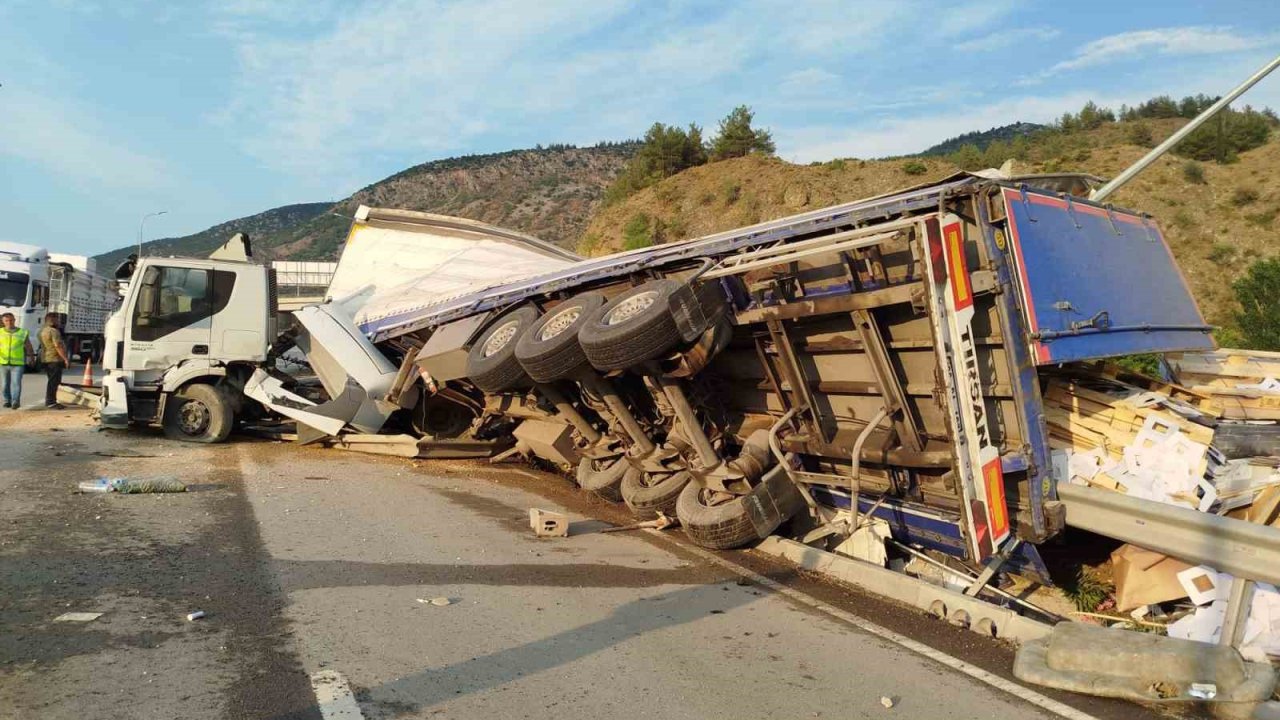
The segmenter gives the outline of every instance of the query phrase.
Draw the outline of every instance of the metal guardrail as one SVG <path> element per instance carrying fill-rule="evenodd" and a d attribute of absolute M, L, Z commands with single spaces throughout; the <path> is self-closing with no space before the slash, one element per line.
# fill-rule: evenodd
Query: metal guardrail
<path fill-rule="evenodd" d="M 1280 529 L 1165 504 L 1130 497 L 1121 493 L 1060 482 L 1057 487 L 1058 498 L 1066 506 L 1066 521 L 1068 525 L 1124 541 L 1192 563 L 1202 564 L 1240 578 L 1280 584 Z"/>

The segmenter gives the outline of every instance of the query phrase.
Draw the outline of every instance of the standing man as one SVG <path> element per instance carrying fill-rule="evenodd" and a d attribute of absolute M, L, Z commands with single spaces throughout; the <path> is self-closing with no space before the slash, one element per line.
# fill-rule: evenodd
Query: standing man
<path fill-rule="evenodd" d="M 0 315 L 0 392 L 3 396 L 4 407 L 16 409 L 20 406 L 23 376 L 27 358 L 30 353 L 27 330 L 16 327 L 16 319 L 12 313 L 7 312 Z"/>
<path fill-rule="evenodd" d="M 45 397 L 45 405 L 47 409 L 64 409 L 64 406 L 57 402 L 57 391 L 62 379 L 63 372 L 69 363 L 63 339 L 58 326 L 59 316 L 55 313 L 46 313 L 45 322 L 38 336 L 40 347 L 41 360 L 47 376 L 47 383 Z"/>

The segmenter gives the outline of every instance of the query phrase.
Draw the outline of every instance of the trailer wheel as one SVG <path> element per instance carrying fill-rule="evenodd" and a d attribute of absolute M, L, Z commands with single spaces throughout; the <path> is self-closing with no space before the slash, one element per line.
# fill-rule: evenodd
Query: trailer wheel
<path fill-rule="evenodd" d="M 679 471 L 669 474 L 655 474 L 637 473 L 624 475 L 620 488 L 623 499 L 636 516 L 646 519 L 654 519 L 660 513 L 669 517 L 675 516 L 677 500 L 685 486 L 691 481 L 692 475 L 686 471 Z"/>
<path fill-rule="evenodd" d="M 687 536 L 696 544 L 705 548 L 722 550 L 736 548 L 759 539 L 748 512 L 743 495 L 714 505 L 709 504 L 709 493 L 700 482 L 691 482 L 683 488 L 677 502 L 676 513 Z"/>
<path fill-rule="evenodd" d="M 491 324 L 470 349 L 467 362 L 467 374 L 470 380 L 485 393 L 496 393 L 506 391 L 529 382 L 529 378 L 515 355 L 515 348 L 519 337 L 538 317 L 537 309 L 525 306 L 503 315 Z"/>
<path fill-rule="evenodd" d="M 601 464 L 590 458 L 583 457 L 577 469 L 577 482 L 582 489 L 593 493 L 611 502 L 622 501 L 621 486 L 626 477 L 640 474 L 639 470 L 635 468 L 621 455 L 604 464 Z"/>
<path fill-rule="evenodd" d="M 606 303 L 604 295 L 598 292 L 586 292 L 563 302 L 544 315 L 519 337 L 515 349 L 515 354 L 524 369 L 533 380 L 543 383 L 551 382 L 564 378 L 588 363 L 578 338 L 579 331 L 595 312 Z"/>
<path fill-rule="evenodd" d="M 680 337 L 674 318 L 669 310 L 668 299 L 682 285 L 674 280 L 662 279 L 649 282 L 616 297 L 597 310 L 583 325 L 579 337 L 583 350 L 593 366 L 602 371 L 623 370 L 663 355 L 679 342 Z"/>
<path fill-rule="evenodd" d="M 226 440 L 234 426 L 234 415 L 230 403 L 221 390 L 211 385 L 195 382 L 173 395 L 166 405 L 162 424 L 166 436 L 172 439 L 189 442 L 216 443 Z"/>

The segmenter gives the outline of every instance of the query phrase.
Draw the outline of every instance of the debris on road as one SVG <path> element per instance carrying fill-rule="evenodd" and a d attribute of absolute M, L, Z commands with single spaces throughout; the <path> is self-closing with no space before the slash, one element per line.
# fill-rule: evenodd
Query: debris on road
<path fill-rule="evenodd" d="M 539 509 L 531 508 L 529 512 L 530 516 L 530 525 L 538 537 L 564 537 L 568 536 L 569 520 L 564 514 Z"/>
<path fill-rule="evenodd" d="M 665 529 L 676 524 L 676 519 L 659 512 L 659 517 L 654 519 L 627 525 L 607 528 L 597 531 L 601 533 L 607 533 L 627 531 L 642 529 Z"/>
<path fill-rule="evenodd" d="M 201 610 L 197 610 L 186 615 L 186 619 L 189 621 L 193 621 L 201 619 L 205 617 L 206 613 Z"/>
<path fill-rule="evenodd" d="M 79 492 L 115 492 L 124 494 L 167 493 L 187 492 L 187 485 L 174 478 L 165 476 L 142 478 L 100 478 L 90 481 L 85 481 L 78 484 Z"/>
<path fill-rule="evenodd" d="M 105 613 L 99 612 L 67 612 L 53 619 L 54 622 L 90 622 L 100 617 Z"/>
<path fill-rule="evenodd" d="M 438 597 L 429 599 L 421 598 L 416 598 L 416 602 L 423 604 L 427 604 L 440 607 L 447 606 L 453 603 L 453 600 L 447 597 Z"/>
<path fill-rule="evenodd" d="M 892 697 L 886 696 L 882 696 L 880 699 L 880 704 L 887 709 L 890 709 L 894 707 L 896 703 Z"/>

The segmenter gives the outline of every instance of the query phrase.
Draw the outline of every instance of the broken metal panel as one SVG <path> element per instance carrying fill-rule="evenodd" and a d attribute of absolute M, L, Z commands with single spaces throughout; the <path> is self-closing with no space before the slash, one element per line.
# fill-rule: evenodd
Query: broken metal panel
<path fill-rule="evenodd" d="M 244 394 L 280 414 L 321 431 L 328 435 L 337 435 L 342 429 L 346 422 L 315 413 L 314 403 L 285 389 L 282 381 L 270 375 L 263 370 L 257 369 L 244 386 Z"/>
<path fill-rule="evenodd" d="M 340 306 L 326 304 L 304 308 L 294 313 L 303 330 L 298 336 L 297 345 L 302 349 L 331 399 L 313 412 L 337 418 L 363 432 L 376 433 L 398 406 L 385 400 L 397 376 L 397 368 L 356 328 L 350 318 Z"/>
<path fill-rule="evenodd" d="M 446 324 L 436 329 L 416 357 L 415 362 L 427 372 L 438 382 L 460 379 L 467 376 L 466 364 L 471 341 L 490 318 L 491 313 L 484 312 Z"/>

